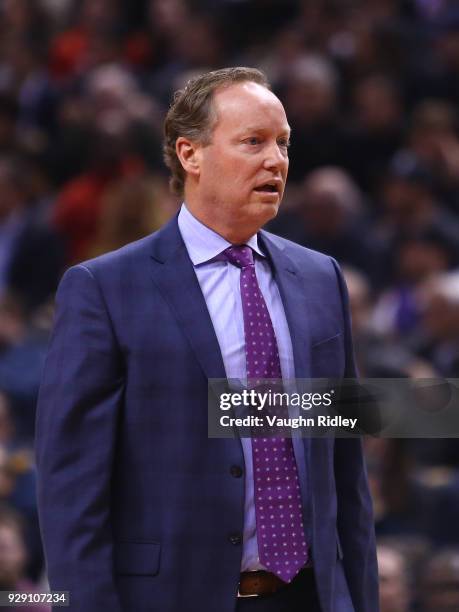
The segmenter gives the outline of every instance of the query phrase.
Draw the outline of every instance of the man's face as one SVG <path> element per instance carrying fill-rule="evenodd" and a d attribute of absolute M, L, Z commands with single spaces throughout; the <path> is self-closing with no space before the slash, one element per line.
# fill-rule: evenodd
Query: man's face
<path fill-rule="evenodd" d="M 244 82 L 216 91 L 213 100 L 216 122 L 209 144 L 199 148 L 199 209 L 208 225 L 216 229 L 227 226 L 231 230 L 253 233 L 276 215 L 283 195 L 288 169 L 288 146 L 290 130 L 283 106 L 277 97 L 264 87 L 252 82 Z"/>

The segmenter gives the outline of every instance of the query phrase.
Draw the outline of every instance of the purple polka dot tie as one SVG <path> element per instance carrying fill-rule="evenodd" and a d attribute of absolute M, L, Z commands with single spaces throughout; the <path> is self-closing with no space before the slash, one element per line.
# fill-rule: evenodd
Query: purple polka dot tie
<path fill-rule="evenodd" d="M 270 437 L 262 438 L 254 438 L 252 440 L 252 450 L 254 474 L 254 489 L 258 545 L 260 562 L 270 571 L 286 582 L 290 582 L 309 559 L 302 518 L 302 508 L 297 468 L 291 438 Z M 232 246 L 225 250 L 224 254 L 228 261 L 241 269 L 240 280 L 246 347 L 247 379 L 282 379 L 277 343 L 271 319 L 257 280 L 252 250 L 247 246 Z"/>

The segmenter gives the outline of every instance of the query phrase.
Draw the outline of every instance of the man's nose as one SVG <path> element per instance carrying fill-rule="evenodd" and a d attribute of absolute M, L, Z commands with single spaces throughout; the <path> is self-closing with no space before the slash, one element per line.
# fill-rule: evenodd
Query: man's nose
<path fill-rule="evenodd" d="M 288 156 L 281 146 L 277 142 L 270 145 L 266 152 L 266 155 L 264 161 L 264 167 L 267 169 L 275 169 L 279 170 L 283 168 L 288 165 Z"/>

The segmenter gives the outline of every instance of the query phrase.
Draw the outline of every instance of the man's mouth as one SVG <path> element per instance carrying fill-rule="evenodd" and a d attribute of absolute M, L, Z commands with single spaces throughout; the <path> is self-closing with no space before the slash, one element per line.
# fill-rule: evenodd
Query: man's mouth
<path fill-rule="evenodd" d="M 279 193 L 279 189 L 280 187 L 279 183 L 275 182 L 267 182 L 261 185 L 260 185 L 254 189 L 255 191 L 265 193 Z"/>

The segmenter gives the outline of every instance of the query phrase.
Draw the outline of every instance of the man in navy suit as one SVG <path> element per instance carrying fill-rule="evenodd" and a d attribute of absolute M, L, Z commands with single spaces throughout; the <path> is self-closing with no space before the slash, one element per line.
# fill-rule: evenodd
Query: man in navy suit
<path fill-rule="evenodd" d="M 371 506 L 360 440 L 354 439 L 280 439 L 265 450 L 249 439 L 209 439 L 207 417 L 208 378 L 243 378 L 253 371 L 255 344 L 249 341 L 251 318 L 263 317 L 269 364 L 283 379 L 315 377 L 350 377 L 355 376 L 346 289 L 335 261 L 259 229 L 277 214 L 287 177 L 290 128 L 281 102 L 270 90 L 263 73 L 249 68 L 230 68 L 208 73 L 189 82 L 175 97 L 165 122 L 165 158 L 172 174 L 171 186 L 185 198 L 179 215 L 158 232 L 138 242 L 68 270 L 58 290 L 56 319 L 39 398 L 36 445 L 39 483 L 39 509 L 51 589 L 70 591 L 70 610 L 84 612 L 269 612 L 378 612 L 376 561 Z M 266 452 L 266 465 L 279 475 L 278 461 L 285 461 L 285 475 L 276 476 L 281 494 L 267 525 L 261 504 L 267 482 L 260 481 L 258 450 Z M 279 524 L 282 494 L 299 529 Z M 291 556 L 278 568 L 277 541 Z M 291 484 L 299 504 L 291 504 Z"/>

